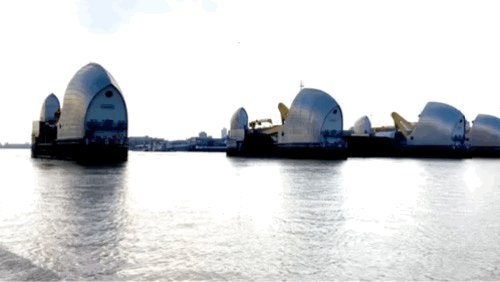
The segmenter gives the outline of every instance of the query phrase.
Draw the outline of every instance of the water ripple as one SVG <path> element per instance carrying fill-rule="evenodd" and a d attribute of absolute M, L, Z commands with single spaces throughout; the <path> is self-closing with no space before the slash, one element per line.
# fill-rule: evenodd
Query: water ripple
<path fill-rule="evenodd" d="M 500 280 L 500 241 L 497 236 L 500 232 L 500 180 L 497 175 L 500 165 L 497 161 L 481 160 L 452 161 L 432 160 L 355 159 L 342 162 L 275 160 L 228 159 L 222 154 L 142 153 L 131 152 L 129 161 L 125 165 L 104 167 L 84 167 L 65 161 L 29 159 L 29 152 L 2 150 L 0 169 L 14 171 L 0 180 L 0 246 L 0 279 L 6 280 L 316 280 Z"/>

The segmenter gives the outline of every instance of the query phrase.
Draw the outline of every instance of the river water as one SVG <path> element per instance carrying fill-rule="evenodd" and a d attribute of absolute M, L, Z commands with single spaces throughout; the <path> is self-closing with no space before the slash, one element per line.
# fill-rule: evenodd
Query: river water
<path fill-rule="evenodd" d="M 500 280 L 500 160 L 465 160 L 351 159 L 344 161 L 278 160 L 227 158 L 221 153 L 176 153 L 130 152 L 129 161 L 123 165 L 102 167 L 81 166 L 69 161 L 31 159 L 29 150 L 0 150 L 0 280 L 316 280 L 432 280 Z"/>

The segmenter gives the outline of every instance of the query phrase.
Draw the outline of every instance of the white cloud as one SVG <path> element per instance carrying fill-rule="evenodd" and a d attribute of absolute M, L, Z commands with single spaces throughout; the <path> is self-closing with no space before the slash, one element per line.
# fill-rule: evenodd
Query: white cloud
<path fill-rule="evenodd" d="M 168 12 L 172 10 L 171 5 L 174 7 L 182 5 L 182 1 L 173 2 L 170 6 L 167 0 L 108 0 L 104 1 L 100 0 L 79 0 L 77 5 L 79 17 L 81 24 L 93 33 L 106 34 L 114 33 L 124 24 L 129 23 L 132 17 L 138 13 L 153 14 L 159 14 Z M 217 4 L 210 0 L 203 0 L 198 4 L 207 12 L 215 12 L 217 9 Z M 197 2 L 197 0 L 192 0 L 192 2 Z"/>
<path fill-rule="evenodd" d="M 111 33 L 116 32 L 121 25 L 128 23 L 133 15 L 137 13 L 163 13 L 168 11 L 169 7 L 166 1 L 162 0 L 108 0 L 104 1 L 100 0 L 79 0 L 78 7 L 79 17 L 82 25 L 89 29 L 91 32 L 100 33 Z"/>
<path fill-rule="evenodd" d="M 202 0 L 202 5 L 204 10 L 208 12 L 215 12 L 217 9 L 217 4 L 210 0 Z"/>

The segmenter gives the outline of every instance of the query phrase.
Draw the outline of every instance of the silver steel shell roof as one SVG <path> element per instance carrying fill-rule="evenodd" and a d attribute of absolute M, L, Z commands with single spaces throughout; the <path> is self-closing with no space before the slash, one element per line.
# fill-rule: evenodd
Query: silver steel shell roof
<path fill-rule="evenodd" d="M 241 129 L 246 129 L 248 125 L 248 115 L 246 111 L 243 107 L 241 107 L 232 115 L 230 125 L 230 130 Z"/>
<path fill-rule="evenodd" d="M 470 130 L 469 137 L 469 142 L 472 147 L 496 147 L 500 146 L 500 118 L 490 115 L 483 114 L 479 114 L 473 122 L 473 125 Z"/>
<path fill-rule="evenodd" d="M 42 105 L 40 116 L 40 121 L 56 121 L 55 113 L 60 109 L 60 103 L 57 97 L 56 97 L 53 93 L 48 96 L 47 96 Z"/>
<path fill-rule="evenodd" d="M 248 127 L 248 115 L 246 111 L 243 107 L 241 107 L 232 115 L 230 125 L 230 129 L 228 134 L 229 140 L 228 147 L 234 148 L 232 147 L 238 146 L 232 141 L 243 141 L 245 137 L 246 131 Z"/>
<path fill-rule="evenodd" d="M 415 127 L 407 141 L 409 145 L 442 146 L 450 146 L 463 144 L 465 137 L 465 130 L 466 120 L 463 114 L 457 109 L 447 104 L 436 102 L 429 102 L 425 106 Z"/>
<path fill-rule="evenodd" d="M 363 116 L 356 121 L 353 127 L 353 133 L 356 134 L 371 134 L 374 132 L 373 131 L 370 120 L 369 119 L 367 116 Z"/>
<path fill-rule="evenodd" d="M 72 78 L 67 87 L 64 98 L 61 116 L 59 121 L 58 140 L 71 139 L 78 139 L 84 137 L 84 124 L 86 112 L 89 105 L 93 98 L 102 90 L 107 87 L 113 87 L 121 94 L 121 90 L 113 77 L 101 65 L 94 63 L 89 63 L 78 71 Z"/>
<path fill-rule="evenodd" d="M 325 141 L 325 130 L 330 135 L 341 134 L 343 128 L 342 111 L 335 99 L 325 92 L 317 89 L 307 88 L 303 88 L 297 95 L 291 105 L 288 116 L 283 125 L 283 135 L 279 137 L 280 143 L 320 143 Z"/>

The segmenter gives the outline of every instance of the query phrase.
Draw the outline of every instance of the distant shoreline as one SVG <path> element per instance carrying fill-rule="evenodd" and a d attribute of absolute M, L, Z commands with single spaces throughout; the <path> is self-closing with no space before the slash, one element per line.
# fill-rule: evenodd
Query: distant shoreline
<path fill-rule="evenodd" d="M 7 143 L 5 144 L 0 144 L 0 149 L 29 149 L 31 148 L 31 144 L 27 143 L 23 144 L 17 144 L 13 143 L 11 144 Z"/>

